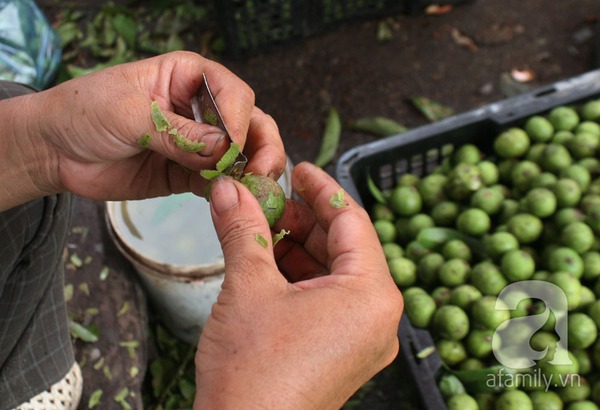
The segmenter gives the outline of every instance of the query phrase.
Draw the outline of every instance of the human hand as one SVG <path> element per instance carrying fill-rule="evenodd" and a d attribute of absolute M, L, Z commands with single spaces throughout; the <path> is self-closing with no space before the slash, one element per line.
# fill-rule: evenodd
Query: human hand
<path fill-rule="evenodd" d="M 86 197 L 105 200 L 136 199 L 189 191 L 202 194 L 207 182 L 195 172 L 201 169 L 214 169 L 216 163 L 228 148 L 230 142 L 216 126 L 195 123 L 189 101 L 201 85 L 203 71 L 209 80 L 215 99 L 234 142 L 240 143 L 250 160 L 246 171 L 278 178 L 285 166 L 285 154 L 275 121 L 254 105 L 254 94 L 246 84 L 223 66 L 193 53 L 175 52 L 153 58 L 109 68 L 64 83 L 51 89 L 31 96 L 46 110 L 39 117 L 37 126 L 44 142 L 49 145 L 54 167 L 58 170 L 55 179 L 49 182 L 58 191 L 67 190 Z M 163 113 L 177 132 L 192 141 L 203 141 L 207 146 L 199 153 L 189 153 L 179 149 L 166 132 L 157 132 L 151 117 L 151 102 L 157 101 Z M 149 149 L 143 148 L 138 142 L 145 133 L 150 134 Z"/>
<path fill-rule="evenodd" d="M 285 213 L 275 228 L 289 228 L 290 234 L 277 244 L 273 253 L 270 230 L 258 204 L 246 188 L 231 179 L 217 180 L 211 188 L 211 204 L 214 223 L 224 252 L 226 273 L 221 292 L 201 335 L 196 356 L 197 390 L 195 408 L 271 408 L 284 409 L 291 408 L 338 409 L 363 384 L 394 359 L 398 350 L 397 330 L 403 307 L 401 295 L 391 277 L 379 242 L 367 213 L 350 198 L 346 198 L 348 206 L 334 209 L 329 200 L 341 187 L 322 170 L 308 163 L 296 165 L 293 175 L 293 185 L 306 204 L 288 201 Z M 256 233 L 267 239 L 270 245 L 265 249 L 255 238 Z"/>

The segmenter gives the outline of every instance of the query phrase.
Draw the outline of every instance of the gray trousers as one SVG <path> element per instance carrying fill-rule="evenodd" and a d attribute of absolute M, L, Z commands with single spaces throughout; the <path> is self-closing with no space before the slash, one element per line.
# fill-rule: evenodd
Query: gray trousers
<path fill-rule="evenodd" d="M 75 361 L 68 328 L 67 311 L 64 296 L 63 262 L 62 255 L 69 227 L 71 211 L 71 199 L 69 194 L 41 198 L 18 206 L 0 213 L 0 410 L 11 409 L 46 390 L 65 376 Z M 0 100 L 36 91 L 24 85 L 0 81 Z"/>

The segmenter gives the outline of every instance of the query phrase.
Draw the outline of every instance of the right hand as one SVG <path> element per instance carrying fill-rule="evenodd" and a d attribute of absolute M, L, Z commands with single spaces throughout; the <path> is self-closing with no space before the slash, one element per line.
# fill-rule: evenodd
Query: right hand
<path fill-rule="evenodd" d="M 355 201 L 347 197 L 348 207 L 333 208 L 328 201 L 341 187 L 322 170 L 308 163 L 296 165 L 293 175 L 293 185 L 306 204 L 289 201 L 284 215 L 276 227 L 290 230 L 291 234 L 276 245 L 274 256 L 269 227 L 256 200 L 242 184 L 229 178 L 217 180 L 211 188 L 211 203 L 213 219 L 224 253 L 226 270 L 221 292 L 201 336 L 196 357 L 197 389 L 195 409 L 258 408 L 294 408 L 339 409 L 358 388 L 394 359 L 398 351 L 397 331 L 403 307 L 401 294 L 391 278 L 384 255 L 368 214 Z M 255 239 L 258 233 L 270 242 L 266 249 Z"/>

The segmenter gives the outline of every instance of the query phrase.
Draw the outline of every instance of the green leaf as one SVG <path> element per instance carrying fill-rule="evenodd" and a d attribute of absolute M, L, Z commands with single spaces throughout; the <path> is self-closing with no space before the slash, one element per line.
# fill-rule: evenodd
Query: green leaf
<path fill-rule="evenodd" d="M 193 141 L 184 136 L 180 134 L 173 135 L 173 140 L 177 146 L 179 148 L 185 152 L 191 153 L 195 153 L 201 151 L 205 148 L 206 144 L 203 142 L 197 141 Z"/>
<path fill-rule="evenodd" d="M 82 38 L 83 38 L 83 34 L 78 25 L 74 22 L 66 22 L 59 25 L 55 28 L 61 40 L 62 47 L 63 49 L 67 47 L 72 43 Z"/>
<path fill-rule="evenodd" d="M 131 340 L 133 341 L 125 341 L 119 342 L 119 346 L 127 348 L 129 356 L 132 360 L 135 359 L 136 355 L 136 351 L 135 349 L 139 347 L 139 341 L 135 340 Z"/>
<path fill-rule="evenodd" d="M 68 302 L 73 299 L 72 298 L 74 293 L 74 288 L 73 284 L 69 283 L 70 284 L 65 285 L 64 290 L 64 296 L 65 302 Z"/>
<path fill-rule="evenodd" d="M 143 147 L 146 148 L 148 148 L 150 143 L 151 136 L 149 133 L 145 133 L 138 141 L 138 144 Z"/>
<path fill-rule="evenodd" d="M 377 32 L 377 40 L 381 42 L 388 41 L 392 39 L 393 38 L 393 34 L 391 29 L 389 25 L 386 21 L 381 21 L 378 23 Z"/>
<path fill-rule="evenodd" d="M 122 306 L 117 313 L 117 317 L 119 317 L 123 315 L 129 311 L 129 308 L 130 306 L 128 301 L 125 301 Z"/>
<path fill-rule="evenodd" d="M 123 409 L 126 410 L 132 410 L 132 408 L 126 400 L 129 395 L 129 388 L 125 387 L 114 397 L 114 401 L 120 404 Z"/>
<path fill-rule="evenodd" d="M 366 133 L 381 137 L 385 137 L 402 133 L 406 131 L 407 127 L 389 118 L 378 116 L 370 117 L 361 118 L 351 123 L 349 126 L 352 130 Z"/>
<path fill-rule="evenodd" d="M 165 45 L 165 48 L 164 52 L 168 52 L 182 50 L 186 47 L 183 41 L 178 34 L 174 33 L 172 33 L 169 37 Z"/>
<path fill-rule="evenodd" d="M 327 119 L 319 151 L 314 161 L 316 166 L 323 167 L 329 163 L 333 158 L 338 150 L 341 132 L 341 120 L 336 108 L 331 107 L 328 113 Z"/>
<path fill-rule="evenodd" d="M 384 194 L 383 193 L 376 185 L 373 180 L 369 172 L 367 172 L 367 186 L 371 194 L 376 201 L 382 204 L 387 205 L 387 201 Z"/>
<path fill-rule="evenodd" d="M 281 231 L 273 236 L 273 246 L 275 246 L 279 241 L 285 237 L 286 234 L 287 236 L 290 232 L 289 230 L 281 229 Z"/>
<path fill-rule="evenodd" d="M 229 148 L 226 152 L 217 163 L 216 166 L 217 171 L 223 172 L 234 164 L 241 150 L 240 144 L 232 142 Z"/>
<path fill-rule="evenodd" d="M 171 127 L 171 125 L 167 118 L 164 115 L 159 106 L 157 101 L 152 101 L 151 106 L 151 116 L 157 131 L 162 132 L 167 131 L 167 129 Z"/>
<path fill-rule="evenodd" d="M 215 170 L 200 170 L 200 175 L 204 178 L 208 180 L 212 180 L 215 179 L 220 176 L 224 176 L 227 175 L 222 172 Z"/>
<path fill-rule="evenodd" d="M 98 341 L 98 336 L 89 329 L 78 323 L 70 319 L 69 325 L 69 329 L 72 337 L 76 339 L 79 339 L 85 342 L 93 343 Z"/>
<path fill-rule="evenodd" d="M 334 207 L 335 208 L 341 208 L 349 205 L 345 200 L 345 195 L 344 191 L 341 187 L 340 189 L 337 193 L 333 194 L 330 200 L 330 205 Z"/>
<path fill-rule="evenodd" d="M 99 405 L 100 403 L 101 398 L 103 394 L 103 390 L 101 389 L 96 389 L 90 396 L 88 403 L 88 409 L 92 409 Z"/>
<path fill-rule="evenodd" d="M 196 387 L 194 383 L 186 378 L 183 378 L 179 380 L 178 385 L 179 390 L 184 398 L 189 400 L 190 399 L 194 397 L 196 391 Z"/>
<path fill-rule="evenodd" d="M 136 45 L 137 28 L 135 20 L 131 17 L 125 14 L 117 14 L 109 21 L 117 34 L 123 38 L 128 48 L 132 50 L 135 49 Z"/>
<path fill-rule="evenodd" d="M 268 246 L 268 242 L 261 234 L 257 233 L 256 232 L 255 237 L 256 241 L 262 246 L 265 248 L 269 247 Z"/>
<path fill-rule="evenodd" d="M 83 266 L 83 262 L 77 253 L 72 253 L 74 254 L 71 254 L 69 259 L 70 261 L 75 267 L 80 268 Z"/>
<path fill-rule="evenodd" d="M 104 266 L 100 272 L 99 277 L 101 281 L 105 281 L 108 278 L 110 271 L 109 267 L 105 266 Z"/>
<path fill-rule="evenodd" d="M 445 106 L 440 103 L 425 97 L 415 97 L 410 100 L 416 108 L 428 119 L 433 122 L 443 119 L 450 116 L 454 114 L 454 110 L 452 108 Z"/>

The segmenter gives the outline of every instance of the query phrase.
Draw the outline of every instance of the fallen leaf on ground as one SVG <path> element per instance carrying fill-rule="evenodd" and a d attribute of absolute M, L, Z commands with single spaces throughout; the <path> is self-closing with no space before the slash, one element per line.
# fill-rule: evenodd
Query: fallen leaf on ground
<path fill-rule="evenodd" d="M 450 116 L 454 114 L 454 110 L 440 103 L 425 97 L 415 97 L 410 100 L 416 108 L 428 119 L 433 122 L 437 121 Z"/>
<path fill-rule="evenodd" d="M 462 33 L 458 29 L 454 28 L 451 31 L 451 35 L 453 39 L 456 44 L 469 50 L 470 51 L 477 51 L 478 47 L 474 41 L 469 37 Z"/>
<path fill-rule="evenodd" d="M 444 14 L 451 12 L 453 10 L 453 6 L 450 4 L 443 5 L 435 4 L 430 4 L 425 10 L 425 14 L 433 15 Z"/>

